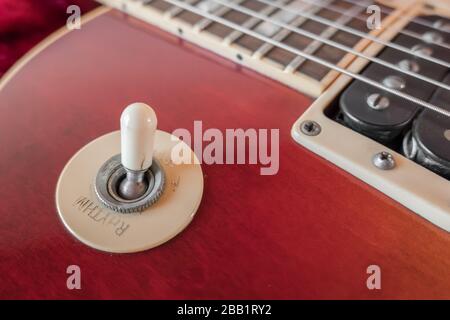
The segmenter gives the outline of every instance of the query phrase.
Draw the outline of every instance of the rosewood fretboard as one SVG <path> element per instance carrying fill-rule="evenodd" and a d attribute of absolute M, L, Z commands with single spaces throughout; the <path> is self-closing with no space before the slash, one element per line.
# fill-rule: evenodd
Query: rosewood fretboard
<path fill-rule="evenodd" d="M 171 4 L 164 0 L 140 0 L 130 1 L 100 0 L 102 2 L 164 29 L 279 81 L 313 96 L 318 96 L 339 74 L 320 64 L 305 59 L 293 53 L 246 34 L 200 15 Z M 370 42 L 361 37 L 291 12 L 307 13 L 364 33 L 379 34 L 389 23 L 398 11 L 380 4 L 383 13 L 390 12 L 389 16 L 382 13 L 383 29 L 369 30 L 366 22 L 369 15 L 366 11 L 367 7 L 375 2 L 366 1 L 323 0 L 319 1 L 305 0 L 273 0 L 273 6 L 257 0 L 231 0 L 230 2 L 289 25 L 309 32 L 359 51 L 363 50 Z M 345 68 L 352 62 L 355 56 L 332 46 L 328 45 L 317 39 L 310 38 L 274 24 L 227 7 L 212 0 L 184 0 L 183 2 L 221 17 L 231 22 L 257 32 L 262 35 Z M 280 6 L 289 10 L 280 10 Z"/>

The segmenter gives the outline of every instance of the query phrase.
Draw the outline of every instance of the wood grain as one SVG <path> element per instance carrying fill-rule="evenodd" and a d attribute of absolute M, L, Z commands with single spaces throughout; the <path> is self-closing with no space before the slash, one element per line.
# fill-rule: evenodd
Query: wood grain
<path fill-rule="evenodd" d="M 0 298 L 302 298 L 450 298 L 450 236 L 378 192 L 297 145 L 290 136 L 291 125 L 311 102 L 299 93 L 135 20 L 113 11 L 103 15 L 84 25 L 82 30 L 69 33 L 38 54 L 8 81 L 0 92 L 0 194 Z M 147 101 L 156 110 L 160 129 L 168 131 L 183 127 L 192 130 L 193 120 L 202 120 L 204 128 L 280 128 L 280 172 L 274 176 L 260 176 L 258 166 L 226 165 L 203 165 L 205 188 L 203 201 L 193 223 L 179 236 L 163 246 L 140 254 L 112 255 L 98 252 L 83 245 L 70 236 L 57 217 L 54 201 L 55 184 L 64 165 L 79 148 L 100 135 L 118 129 L 120 114 L 124 106 L 135 101 Z M 366 268 L 373 263 L 382 268 L 382 291 L 369 291 L 366 286 Z M 82 290 L 69 291 L 66 287 L 66 267 L 71 264 L 80 265 L 82 272 Z"/>

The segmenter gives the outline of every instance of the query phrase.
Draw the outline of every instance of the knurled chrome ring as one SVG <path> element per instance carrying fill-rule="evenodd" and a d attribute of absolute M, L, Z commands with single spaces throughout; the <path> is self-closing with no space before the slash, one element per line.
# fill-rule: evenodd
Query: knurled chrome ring
<path fill-rule="evenodd" d="M 142 211 L 156 202 L 160 197 L 163 192 L 165 183 L 165 173 L 159 162 L 154 158 L 151 166 L 145 173 L 148 183 L 148 187 L 145 193 L 137 199 L 129 200 L 122 198 L 117 192 L 119 184 L 126 175 L 126 171 L 121 162 L 121 155 L 119 154 L 111 158 L 102 165 L 97 174 L 94 185 L 94 191 L 99 201 L 107 208 L 120 213 L 130 213 Z"/>

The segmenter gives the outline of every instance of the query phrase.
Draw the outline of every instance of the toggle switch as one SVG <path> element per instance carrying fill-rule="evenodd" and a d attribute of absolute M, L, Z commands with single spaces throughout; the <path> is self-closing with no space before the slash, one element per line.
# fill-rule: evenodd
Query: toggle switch
<path fill-rule="evenodd" d="M 121 253 L 136 252 L 146 250 L 160 245 L 168 241 L 184 230 L 193 219 L 201 202 L 203 191 L 203 174 L 199 162 L 190 146 L 172 134 L 157 129 L 158 121 L 154 110 L 144 103 L 133 103 L 125 108 L 120 117 L 120 129 L 101 136 L 81 148 L 69 161 L 64 168 L 59 178 L 56 189 L 56 206 L 61 220 L 70 233 L 86 245 L 103 251 Z M 176 154 L 177 150 L 182 150 L 194 162 L 180 164 L 176 161 L 172 161 L 172 153 Z"/>
<path fill-rule="evenodd" d="M 137 199 L 143 195 L 148 187 L 148 182 L 145 178 L 145 173 L 152 165 L 154 146 L 154 138 L 157 126 L 157 118 L 155 113 L 151 107 L 143 103 L 135 103 L 128 106 L 123 112 L 120 119 L 121 131 L 121 160 L 126 172 L 126 177 L 120 182 L 119 189 L 119 195 L 123 198 L 129 200 Z"/>
<path fill-rule="evenodd" d="M 163 192 L 165 181 L 164 171 L 157 160 L 153 158 L 155 133 L 157 126 L 157 116 L 151 107 L 143 103 L 134 103 L 125 108 L 120 118 L 121 154 L 111 158 L 103 164 L 97 175 L 95 183 L 95 192 L 100 202 L 109 209 L 124 213 L 130 213 L 143 210 L 157 201 Z"/>

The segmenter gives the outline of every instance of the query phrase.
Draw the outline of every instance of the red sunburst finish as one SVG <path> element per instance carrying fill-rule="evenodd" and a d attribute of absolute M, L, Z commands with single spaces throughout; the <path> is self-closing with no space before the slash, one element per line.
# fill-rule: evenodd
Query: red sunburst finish
<path fill-rule="evenodd" d="M 290 136 L 291 125 L 310 106 L 311 100 L 297 92 L 151 27 L 116 12 L 109 12 L 84 25 L 82 30 L 69 33 L 36 56 L 11 79 L 0 93 L 0 198 L 0 298 L 358 298 L 450 298 L 450 236 L 385 196 L 296 144 Z M 171 131 L 179 127 L 192 130 L 193 120 L 203 120 L 203 128 L 280 128 L 280 170 L 276 176 L 260 176 L 258 166 L 218 165 L 203 165 L 205 188 L 202 204 L 192 224 L 172 241 L 152 250 L 136 254 L 114 255 L 96 251 L 80 243 L 67 232 L 58 217 L 54 201 L 55 186 L 62 168 L 78 149 L 100 135 L 118 129 L 120 112 L 128 104 L 136 101 L 146 101 L 157 111 L 160 130 Z M 66 267 L 72 264 L 80 265 L 82 272 L 82 290 L 66 289 Z M 382 268 L 382 289 L 370 291 L 366 286 L 366 268 L 373 263 Z"/>

